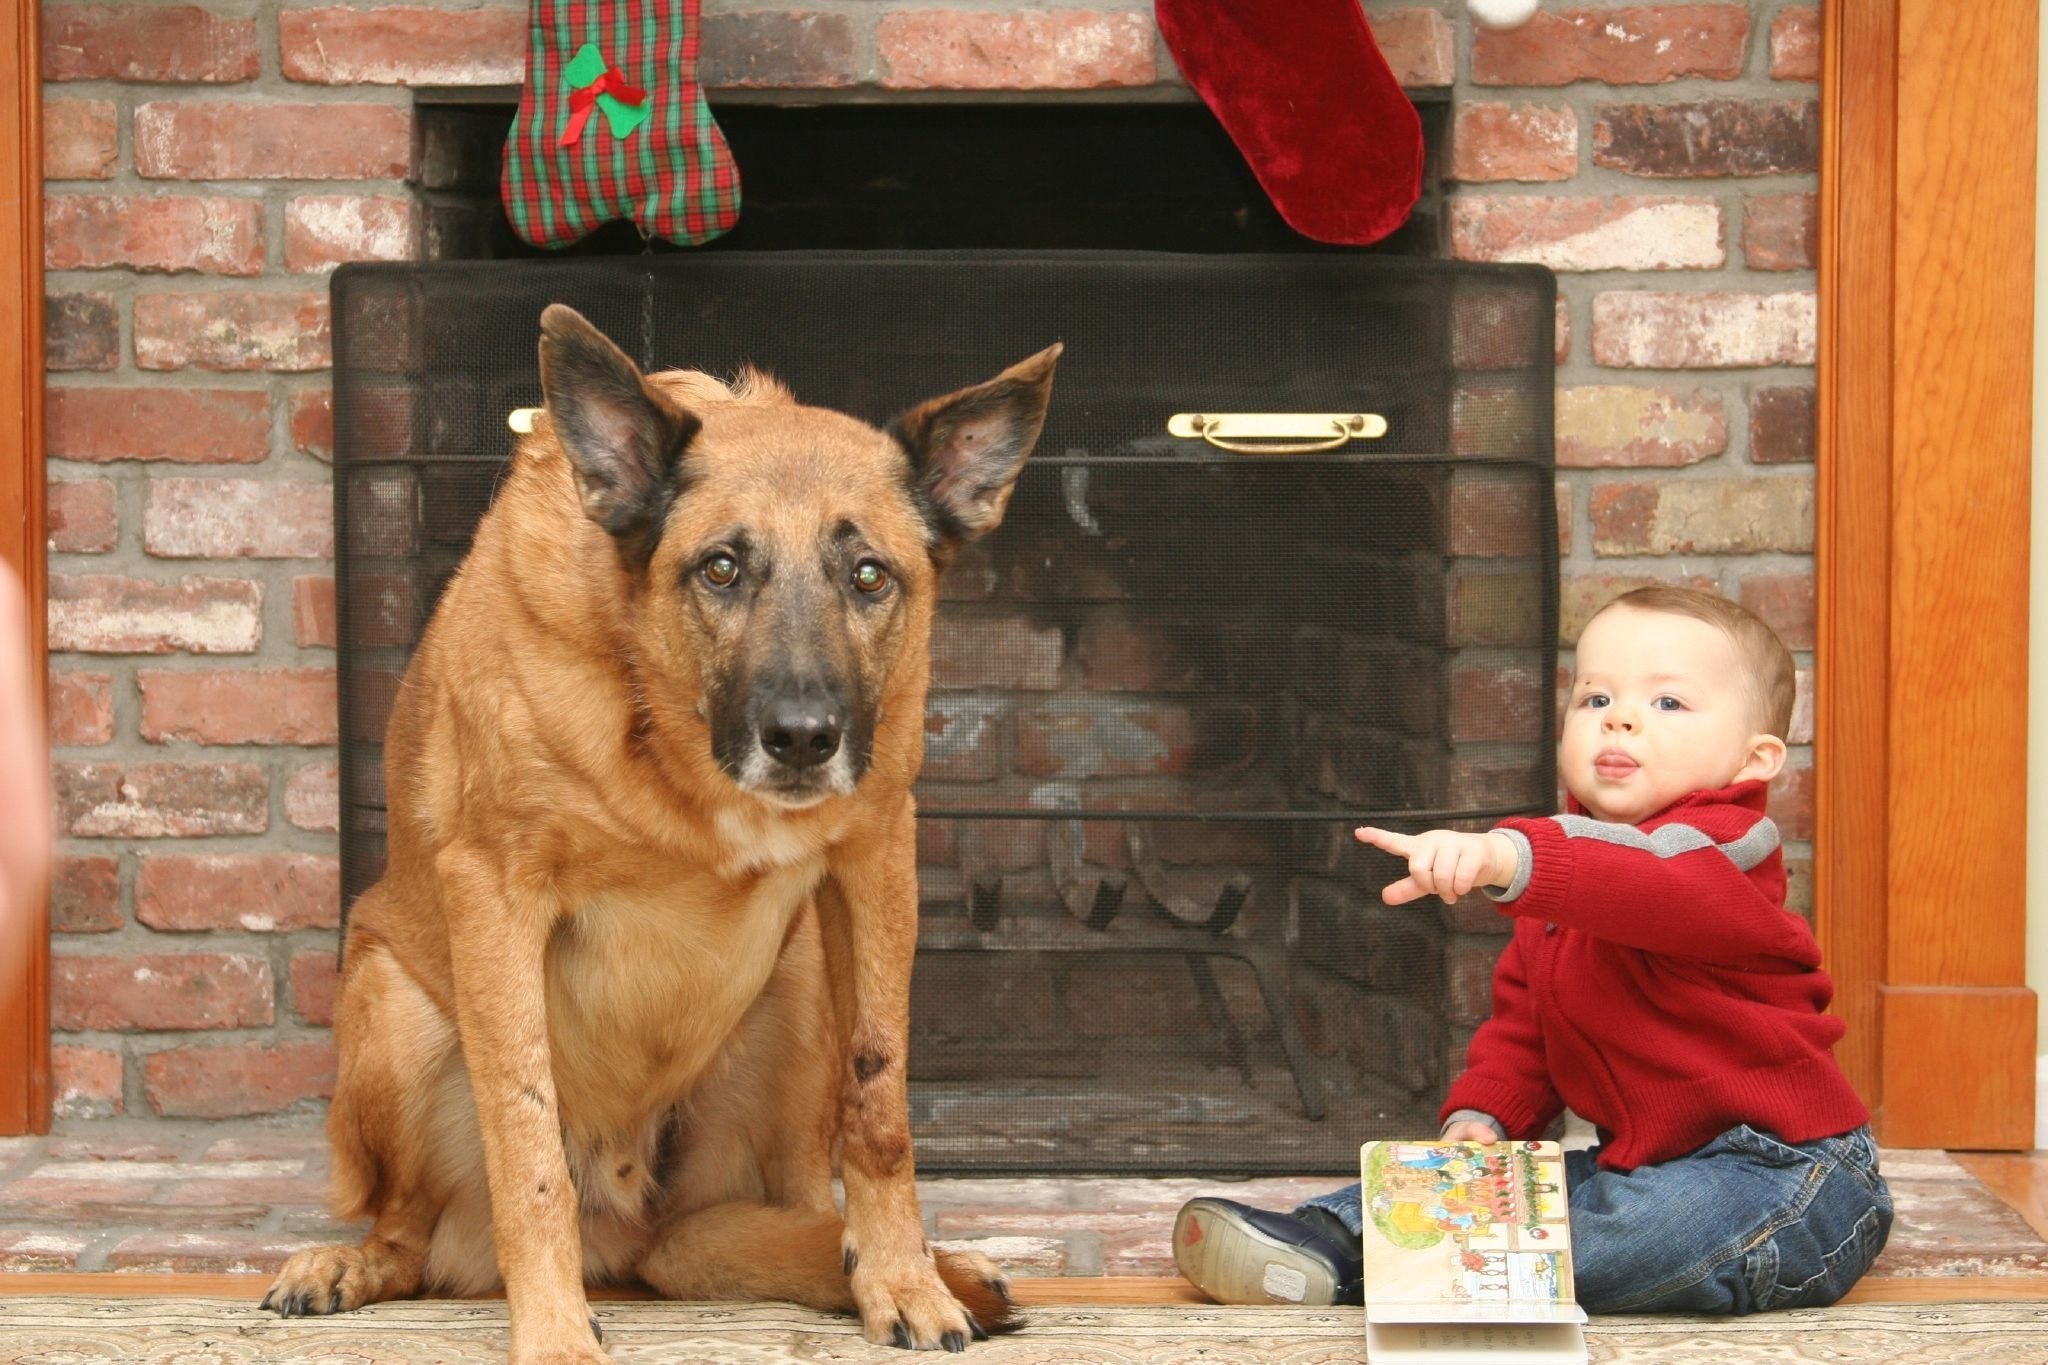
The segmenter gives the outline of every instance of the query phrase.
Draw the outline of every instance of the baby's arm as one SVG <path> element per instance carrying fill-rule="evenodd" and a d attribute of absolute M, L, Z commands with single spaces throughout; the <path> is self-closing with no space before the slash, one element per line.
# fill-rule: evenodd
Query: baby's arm
<path fill-rule="evenodd" d="M 1400 905 L 1433 893 L 1446 903 L 1454 902 L 1478 886 L 1506 887 L 1517 876 L 1518 847 L 1501 832 L 1473 833 L 1448 830 L 1434 830 L 1411 836 L 1363 826 L 1353 832 L 1356 838 L 1406 860 L 1409 875 L 1383 888 L 1382 899 L 1389 905 Z"/>

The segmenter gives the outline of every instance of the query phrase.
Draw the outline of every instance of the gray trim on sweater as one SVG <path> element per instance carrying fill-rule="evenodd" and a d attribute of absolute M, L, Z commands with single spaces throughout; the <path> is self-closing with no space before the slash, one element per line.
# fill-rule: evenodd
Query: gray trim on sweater
<path fill-rule="evenodd" d="M 1706 848 L 1719 848 L 1741 872 L 1749 872 L 1781 846 L 1779 829 L 1769 817 L 1761 817 L 1739 838 L 1720 844 L 1696 827 L 1677 822 L 1667 823 L 1649 834 L 1634 825 L 1596 820 L 1580 815 L 1562 814 L 1551 817 L 1569 838 L 1586 838 L 1622 847 L 1635 848 L 1665 859 Z M 1515 878 L 1505 890 L 1485 889 L 1496 902 L 1517 899 L 1526 889 L 1533 870 L 1533 853 L 1528 837 L 1513 829 L 1501 829 L 1517 846 L 1518 862 Z"/>

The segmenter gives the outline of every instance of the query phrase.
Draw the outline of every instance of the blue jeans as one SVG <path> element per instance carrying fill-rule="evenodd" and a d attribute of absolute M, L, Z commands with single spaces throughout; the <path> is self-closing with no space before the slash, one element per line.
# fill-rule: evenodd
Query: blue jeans
<path fill-rule="evenodd" d="M 1597 1149 L 1565 1153 L 1578 1304 L 1593 1313 L 1684 1312 L 1734 1314 L 1835 1303 L 1866 1272 L 1886 1243 L 1894 1210 L 1867 1126 L 1837 1137 L 1793 1145 L 1741 1124 L 1687 1155 L 1622 1173 L 1596 1167 Z M 1355 1184 L 1304 1203 L 1336 1214 L 1355 1234 L 1362 1228 L 1361 1189 Z"/>

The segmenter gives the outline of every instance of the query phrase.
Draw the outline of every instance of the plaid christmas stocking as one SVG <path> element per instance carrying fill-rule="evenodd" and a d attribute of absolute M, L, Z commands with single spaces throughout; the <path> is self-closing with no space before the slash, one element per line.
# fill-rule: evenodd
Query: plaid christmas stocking
<path fill-rule="evenodd" d="M 632 219 L 644 234 L 690 246 L 728 231 L 740 213 L 738 170 L 701 94 L 697 76 L 700 0 L 533 0 L 527 69 L 521 100 L 507 143 L 500 191 L 511 223 L 522 239 L 541 247 L 567 246 L 610 220 Z"/>
<path fill-rule="evenodd" d="M 1155 14 L 1162 35 L 1179 68 L 1223 124 L 1286 222 L 1305 236 L 1327 243 L 1366 244 L 1377 241 L 1405 222 L 1419 195 L 1424 152 L 1419 117 L 1376 45 L 1357 0 L 1155 0 Z"/>

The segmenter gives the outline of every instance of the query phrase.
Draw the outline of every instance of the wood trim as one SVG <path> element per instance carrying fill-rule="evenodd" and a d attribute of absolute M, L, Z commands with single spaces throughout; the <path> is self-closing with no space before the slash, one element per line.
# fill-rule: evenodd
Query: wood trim
<path fill-rule="evenodd" d="M 60 1295 L 121 1298 L 152 1297 L 259 1300 L 273 1277 L 266 1274 L 205 1274 L 34 1272 L 0 1275 L 0 1297 Z M 1146 1277 L 1012 1277 L 1013 1294 L 1019 1306 L 1205 1304 L 1211 1302 L 1182 1277 L 1165 1275 Z M 1945 1303 L 2048 1300 L 2048 1276 L 1932 1276 L 1864 1278 L 1845 1296 L 1844 1303 Z M 659 1297 L 647 1289 L 592 1288 L 587 1295 L 592 1302 L 653 1300 Z M 502 1294 L 476 1296 L 482 1300 L 502 1300 Z"/>
<path fill-rule="evenodd" d="M 1817 487 L 1816 920 L 1850 1032 L 1837 1052 L 1889 1143 L 1998 1148 L 2032 1132 L 2034 1001 L 2024 984 L 2025 888 L 2007 860 L 1983 850 L 2025 848 L 2025 747 L 2037 27 L 2034 0 L 1845 0 L 1829 7 L 1823 42 Z M 1997 1025 L 1973 1047 L 1906 1035 L 1934 1021 L 1984 1018 Z M 1970 99 L 1956 99 L 1955 73 L 1969 70 Z"/>
<path fill-rule="evenodd" d="M 45 512 L 41 88 L 39 54 L 39 5 L 32 0 L 0 0 L 0 108 L 12 112 L 15 135 L 0 135 L 0 554 L 21 573 L 26 590 L 31 656 L 40 716 L 47 682 Z M 0 930 L 26 938 L 0 959 L 21 961 L 12 980 L 0 980 L 0 1134 L 48 1131 L 50 1103 L 47 895 L 32 899 L 33 914 Z"/>

